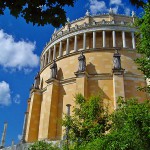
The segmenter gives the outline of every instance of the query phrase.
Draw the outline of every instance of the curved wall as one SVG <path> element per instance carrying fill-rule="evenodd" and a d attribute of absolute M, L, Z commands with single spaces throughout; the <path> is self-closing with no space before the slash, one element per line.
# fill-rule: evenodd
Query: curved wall
<path fill-rule="evenodd" d="M 111 112 L 118 107 L 116 102 L 119 95 L 125 98 L 129 98 L 133 96 L 139 98 L 140 101 L 147 96 L 140 91 L 136 91 L 136 87 L 146 84 L 143 76 L 134 62 L 135 57 L 136 58 L 140 56 L 135 52 L 136 40 L 134 33 L 137 29 L 132 26 L 134 17 L 130 17 L 112 14 L 114 15 L 107 14 L 109 15 L 87 16 L 71 23 L 67 22 L 66 26 L 57 31 L 55 31 L 50 42 L 45 47 L 41 55 L 40 85 L 38 89 L 31 88 L 31 97 L 29 101 L 28 114 L 25 139 L 29 142 L 31 142 L 42 139 L 56 140 L 60 140 L 62 137 L 63 130 L 60 123 L 64 113 L 66 113 L 66 104 L 71 104 L 71 111 L 74 105 L 74 95 L 77 93 L 82 93 L 86 98 L 93 94 L 102 93 L 105 105 L 109 105 L 109 111 Z M 116 72 L 113 71 L 113 57 L 116 47 L 120 48 L 119 52 L 121 55 L 121 62 L 123 70 Z M 78 58 L 82 50 L 86 58 L 86 71 L 81 73 L 75 73 L 78 69 Z M 50 66 L 55 58 L 58 68 L 57 79 L 53 79 L 52 80 Z"/>

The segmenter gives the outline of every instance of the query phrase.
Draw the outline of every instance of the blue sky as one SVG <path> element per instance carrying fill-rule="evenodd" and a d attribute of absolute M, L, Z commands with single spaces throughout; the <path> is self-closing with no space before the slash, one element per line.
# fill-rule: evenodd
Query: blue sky
<path fill-rule="evenodd" d="M 29 90 L 34 80 L 34 77 L 39 70 L 39 58 L 42 51 L 45 45 L 49 40 L 51 35 L 54 31 L 54 27 L 47 25 L 43 27 L 34 26 L 31 24 L 27 24 L 24 19 L 20 18 L 16 19 L 9 15 L 9 10 L 6 10 L 4 16 L 0 16 L 0 139 L 2 134 L 4 121 L 8 122 L 8 126 L 6 138 L 6 146 L 10 145 L 13 138 L 16 144 L 18 143 L 20 136 L 21 136 L 24 116 L 24 112 L 26 111 L 27 105 L 27 101 L 29 94 Z M 132 10 L 136 11 L 138 14 L 141 10 L 136 10 L 128 1 L 124 2 L 123 0 L 107 0 L 103 1 L 97 0 L 78 0 L 73 8 L 71 7 L 65 7 L 66 13 L 70 20 L 71 21 L 84 16 L 87 9 L 92 13 L 91 14 L 103 13 L 107 13 L 110 7 L 114 10 L 115 13 L 130 15 Z"/>

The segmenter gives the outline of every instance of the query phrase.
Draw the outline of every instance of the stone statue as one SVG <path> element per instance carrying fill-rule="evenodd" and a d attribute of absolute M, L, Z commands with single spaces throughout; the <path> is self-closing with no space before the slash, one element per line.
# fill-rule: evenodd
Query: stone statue
<path fill-rule="evenodd" d="M 35 78 L 34 83 L 34 87 L 35 89 L 39 89 L 40 81 L 40 76 L 39 72 L 38 72 Z"/>
<path fill-rule="evenodd" d="M 109 10 L 109 14 L 112 15 L 114 14 L 113 9 L 111 7 Z"/>
<path fill-rule="evenodd" d="M 58 72 L 57 67 L 57 65 L 55 61 L 55 59 L 50 67 L 51 71 L 51 78 L 52 78 L 56 79 L 57 75 L 57 70 Z"/>
<path fill-rule="evenodd" d="M 135 17 L 136 15 L 134 11 L 132 11 L 132 17 Z"/>
<path fill-rule="evenodd" d="M 83 56 L 83 52 L 82 51 L 79 57 L 78 56 L 79 65 L 78 72 L 84 72 L 86 69 L 86 59 L 84 55 Z"/>
<path fill-rule="evenodd" d="M 90 16 L 90 12 L 87 10 L 85 15 L 88 16 Z"/>
<path fill-rule="evenodd" d="M 117 70 L 121 69 L 121 62 L 120 57 L 121 57 L 118 51 L 118 50 L 117 48 L 113 56 L 113 61 L 114 69 L 118 69 Z"/>

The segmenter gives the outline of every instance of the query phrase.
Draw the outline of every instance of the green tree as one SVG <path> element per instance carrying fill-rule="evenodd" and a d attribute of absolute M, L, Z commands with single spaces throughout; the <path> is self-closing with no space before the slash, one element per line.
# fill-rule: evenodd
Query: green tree
<path fill-rule="evenodd" d="M 71 6 L 73 7 L 76 0 L 1 0 L 0 3 L 0 14 L 3 15 L 4 13 L 4 11 L 7 7 L 10 11 L 10 14 L 16 17 L 16 18 L 20 16 L 24 18 L 28 24 L 30 21 L 34 26 L 35 24 L 40 25 L 51 24 L 56 27 L 59 27 L 61 24 L 64 25 L 66 21 L 66 13 L 64 9 L 62 8 L 66 5 Z"/>
<path fill-rule="evenodd" d="M 45 141 L 38 141 L 33 144 L 29 146 L 28 150 L 60 150 L 60 148 L 58 146 L 54 145 L 51 143 L 49 143 Z"/>
<path fill-rule="evenodd" d="M 144 10 L 143 17 L 139 19 L 138 18 L 135 25 L 139 28 L 139 33 L 137 33 L 139 38 L 138 37 L 137 48 L 137 52 L 141 54 L 142 54 L 140 58 L 136 59 L 136 61 L 139 66 L 139 68 L 138 69 L 142 71 L 145 76 L 145 78 L 150 78 L 150 3 L 148 3 L 144 6 Z M 150 92 L 150 86 L 146 86 L 148 87 L 143 88 L 143 90 L 147 90 L 145 91 Z M 142 36 L 142 38 L 138 35 L 141 34 Z"/>
<path fill-rule="evenodd" d="M 148 2 L 150 2 L 150 0 L 145 1 L 147 0 L 128 0 L 130 1 L 133 6 L 134 4 L 137 8 L 141 7 L 145 7 L 143 6 Z"/>
<path fill-rule="evenodd" d="M 103 104 L 103 100 L 100 95 L 96 96 L 92 96 L 88 99 L 86 100 L 81 94 L 77 94 L 75 97 L 75 104 L 76 104 L 73 110 L 73 115 L 69 116 L 66 115 L 63 121 L 63 126 L 65 126 L 68 130 L 69 128 L 69 139 L 74 147 L 73 149 L 78 149 L 80 145 L 88 142 L 95 138 L 103 136 L 108 129 L 109 129 L 108 121 L 107 107 L 105 110 Z"/>
<path fill-rule="evenodd" d="M 135 99 L 130 99 L 125 101 L 121 98 L 120 97 L 118 104 L 118 109 L 114 111 L 110 118 L 111 125 L 111 129 L 109 133 L 108 133 L 104 136 L 96 139 L 86 145 L 80 147 L 82 148 L 79 149 L 94 150 L 148 150 L 150 147 L 150 101 L 145 101 L 144 103 L 140 103 Z"/>

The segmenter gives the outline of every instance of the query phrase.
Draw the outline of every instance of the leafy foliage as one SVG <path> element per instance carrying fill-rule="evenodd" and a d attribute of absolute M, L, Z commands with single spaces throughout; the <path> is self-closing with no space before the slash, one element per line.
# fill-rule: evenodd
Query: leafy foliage
<path fill-rule="evenodd" d="M 145 1 L 147 0 L 130 0 L 131 4 L 136 6 L 137 8 L 142 7 L 145 5 L 147 1 Z M 148 0 L 149 3 L 150 1 L 150 0 Z"/>
<path fill-rule="evenodd" d="M 62 8 L 66 5 L 71 6 L 73 7 L 76 0 L 37 0 L 1 0 L 0 3 L 0 14 L 3 15 L 4 13 L 4 11 L 7 7 L 10 11 L 10 14 L 16 17 L 21 16 L 25 19 L 28 24 L 29 22 L 33 23 L 33 25 L 37 24 L 40 25 L 51 24 L 56 27 L 58 27 L 62 24 L 64 25 L 66 21 L 66 13 L 64 9 Z"/>
<path fill-rule="evenodd" d="M 80 147 L 80 149 L 93 150 L 148 150 L 150 147 L 150 101 L 145 101 L 144 103 L 140 103 L 135 99 L 130 99 L 126 101 L 125 101 L 121 98 L 120 97 L 118 104 L 119 108 L 112 114 L 110 119 L 112 127 L 109 133 L 88 143 L 89 144 Z"/>
<path fill-rule="evenodd" d="M 68 116 L 66 115 L 63 121 L 63 125 L 70 130 L 69 139 L 72 143 L 76 144 L 75 145 L 74 149 L 79 147 L 79 145 L 90 141 L 95 138 L 103 136 L 104 132 L 109 129 L 109 127 L 107 123 L 108 115 L 106 110 L 104 109 L 103 104 L 102 98 L 98 95 L 99 96 L 91 96 L 87 101 L 81 94 L 77 94 L 75 97 L 75 100 L 76 106 L 74 107 L 73 114 L 72 116 Z"/>
<path fill-rule="evenodd" d="M 55 145 L 54 145 L 51 143 L 50 143 L 43 141 L 38 141 L 36 142 L 29 147 L 28 150 L 60 150 L 60 148 Z"/>
<path fill-rule="evenodd" d="M 145 77 L 146 78 L 150 78 L 150 3 L 147 3 L 144 7 L 144 14 L 142 18 L 141 19 L 137 19 L 136 26 L 140 27 L 139 28 L 139 31 L 141 32 L 137 33 L 139 38 L 138 39 L 137 48 L 137 52 L 143 55 L 140 58 L 136 59 L 136 61 L 139 65 L 139 70 L 140 70 L 144 73 Z M 150 93 L 150 86 L 146 87 L 145 87 L 141 90 L 144 90 Z M 142 36 L 142 38 L 140 38 L 139 34 L 143 35 Z"/>

